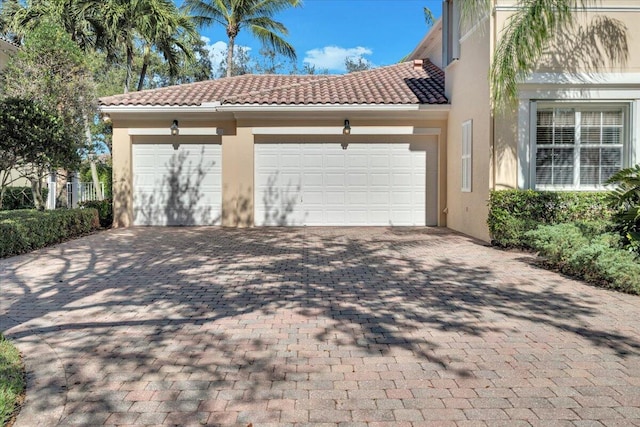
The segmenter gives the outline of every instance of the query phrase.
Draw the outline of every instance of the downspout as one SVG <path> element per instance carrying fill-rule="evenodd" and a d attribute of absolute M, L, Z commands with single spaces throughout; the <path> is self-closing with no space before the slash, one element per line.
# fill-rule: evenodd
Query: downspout
<path fill-rule="evenodd" d="M 495 115 L 495 110 L 491 94 L 492 93 L 491 74 L 489 74 L 490 101 L 491 103 L 491 129 L 490 134 L 491 142 L 492 162 L 491 183 L 490 190 L 496 190 L 496 180 L 497 172 L 496 174 L 497 163 L 496 158 L 495 127 L 496 122 Z M 490 45 L 490 67 L 492 66 L 494 58 L 496 44 L 497 42 L 497 27 L 496 23 L 497 19 L 496 10 L 496 0 L 493 0 L 493 4 L 491 12 L 490 25 L 490 33 L 492 38 Z"/>

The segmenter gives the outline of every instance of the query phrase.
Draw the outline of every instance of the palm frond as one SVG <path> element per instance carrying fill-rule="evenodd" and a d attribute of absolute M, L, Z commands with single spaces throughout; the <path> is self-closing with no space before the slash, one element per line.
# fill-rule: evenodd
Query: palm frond
<path fill-rule="evenodd" d="M 518 83 L 527 77 L 535 68 L 547 45 L 555 36 L 558 29 L 571 27 L 574 22 L 576 11 L 586 6 L 592 0 L 520 0 L 517 9 L 510 18 L 503 32 L 496 50 L 490 73 L 493 104 L 500 109 L 511 107 L 517 102 Z M 470 0 L 464 0 L 465 4 L 474 2 Z"/>

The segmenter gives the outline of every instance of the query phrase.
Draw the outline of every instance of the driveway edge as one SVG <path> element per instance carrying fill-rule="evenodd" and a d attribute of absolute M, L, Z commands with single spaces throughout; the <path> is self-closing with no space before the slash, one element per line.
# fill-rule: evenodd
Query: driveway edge
<path fill-rule="evenodd" d="M 26 396 L 16 420 L 15 425 L 53 426 L 58 425 L 62 418 L 67 398 L 67 383 L 64 367 L 55 350 L 26 324 L 9 329 L 4 332 L 6 338 L 11 339 L 22 355 L 26 373 Z M 15 319 L 8 319 L 15 324 L 20 325 Z"/>

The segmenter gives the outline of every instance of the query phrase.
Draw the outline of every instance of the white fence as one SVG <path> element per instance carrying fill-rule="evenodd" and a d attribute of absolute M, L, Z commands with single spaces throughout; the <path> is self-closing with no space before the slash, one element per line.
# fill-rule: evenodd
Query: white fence
<path fill-rule="evenodd" d="M 96 188 L 92 182 L 78 182 L 78 202 L 82 202 L 89 201 L 98 200 Z M 72 183 L 67 183 L 67 194 L 68 206 L 72 206 Z M 107 197 L 104 192 L 104 183 L 100 183 L 101 192 L 104 197 Z"/>

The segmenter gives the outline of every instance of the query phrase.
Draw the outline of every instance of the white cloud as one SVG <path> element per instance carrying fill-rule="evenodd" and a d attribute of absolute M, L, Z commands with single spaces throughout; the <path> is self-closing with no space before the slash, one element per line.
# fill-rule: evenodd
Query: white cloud
<path fill-rule="evenodd" d="M 319 49 L 314 49 L 307 51 L 303 63 L 307 63 L 313 66 L 319 71 L 326 69 L 334 71 L 346 72 L 345 61 L 346 58 L 362 58 L 367 61 L 363 56 L 373 54 L 372 50 L 364 47 L 344 48 L 336 46 L 326 46 Z"/>
<path fill-rule="evenodd" d="M 219 68 L 220 65 L 226 57 L 227 51 L 227 43 L 223 41 L 217 41 L 212 44 L 211 39 L 205 36 L 201 36 L 201 40 L 205 42 L 205 47 L 209 52 L 209 57 L 211 61 L 213 71 L 216 72 Z M 238 45 L 234 45 L 234 52 L 237 52 L 241 49 L 248 53 L 251 49 L 251 47 Z"/>
<path fill-rule="evenodd" d="M 227 43 L 222 41 L 218 41 L 212 44 L 210 39 L 208 37 L 202 36 L 202 39 L 205 43 L 205 47 L 209 52 L 209 57 L 212 63 L 213 70 L 216 70 L 225 57 L 227 49 Z"/>

